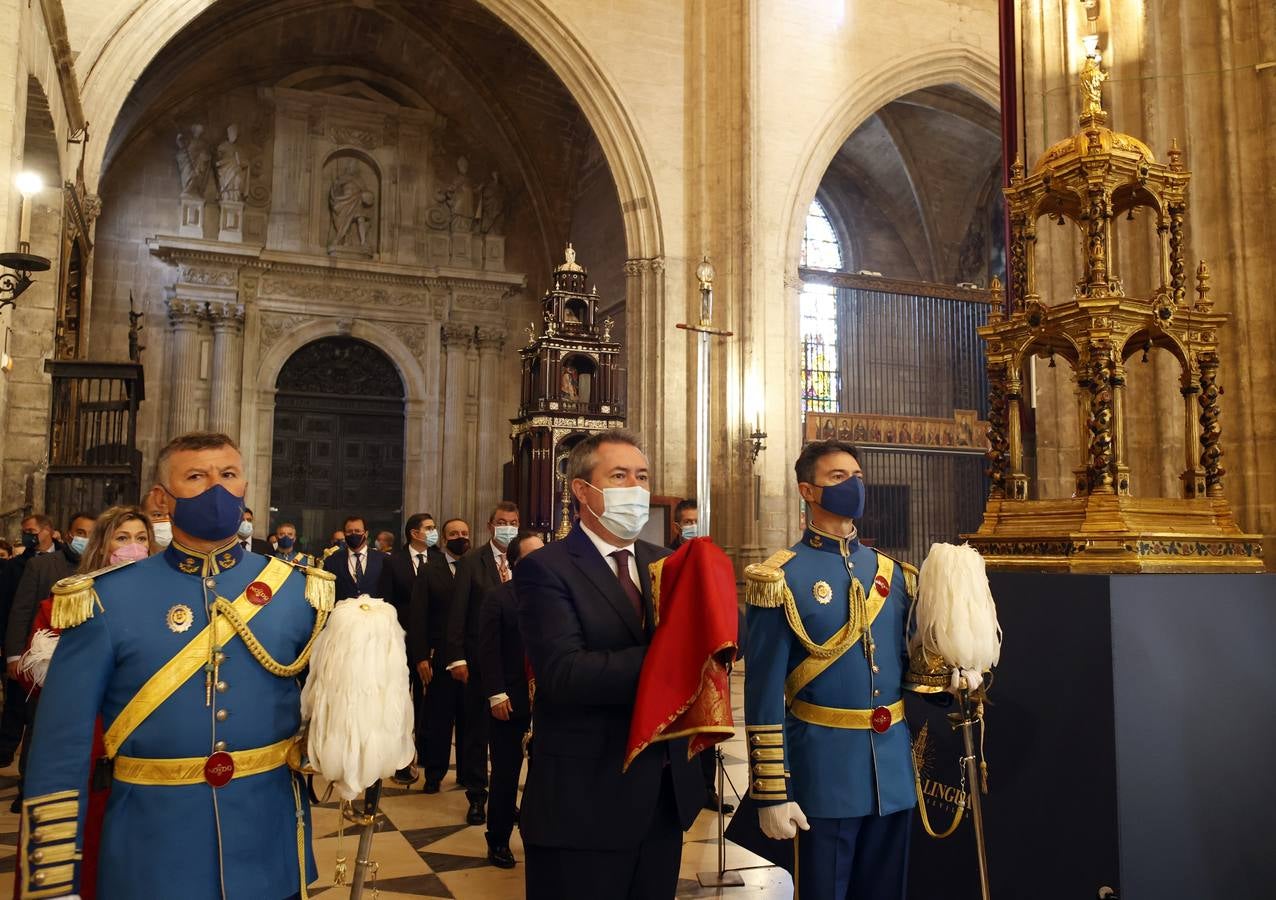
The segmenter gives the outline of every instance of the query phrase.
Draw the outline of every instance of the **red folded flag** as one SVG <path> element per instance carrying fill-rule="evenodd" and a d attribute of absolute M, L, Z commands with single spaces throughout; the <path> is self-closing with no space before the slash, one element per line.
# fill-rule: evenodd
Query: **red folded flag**
<path fill-rule="evenodd" d="M 734 734 L 727 666 L 734 658 L 738 644 L 738 610 L 734 571 L 731 561 L 707 536 L 684 542 L 675 553 L 651 565 L 653 604 L 656 628 L 641 671 L 624 768 L 652 742 L 689 736 L 688 758 Z"/>

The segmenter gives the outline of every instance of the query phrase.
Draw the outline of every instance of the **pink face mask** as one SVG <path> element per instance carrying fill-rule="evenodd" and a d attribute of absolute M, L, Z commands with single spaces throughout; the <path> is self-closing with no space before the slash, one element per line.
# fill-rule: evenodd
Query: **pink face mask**
<path fill-rule="evenodd" d="M 149 548 L 144 544 L 132 542 L 120 547 L 113 551 L 110 560 L 112 564 L 135 561 L 144 559 L 149 556 Z"/>

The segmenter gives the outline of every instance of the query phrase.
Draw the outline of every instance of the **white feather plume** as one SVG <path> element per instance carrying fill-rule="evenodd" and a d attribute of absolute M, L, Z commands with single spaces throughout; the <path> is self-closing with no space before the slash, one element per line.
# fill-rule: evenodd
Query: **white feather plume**
<path fill-rule="evenodd" d="M 998 661 L 1002 636 L 982 557 L 971 546 L 934 543 L 920 569 L 917 599 L 914 609 L 916 627 L 913 642 L 920 641 L 925 651 L 944 660 L 949 666 L 981 672 L 989 671 Z"/>
<path fill-rule="evenodd" d="M 375 782 L 410 764 L 414 755 L 412 735 L 413 724 L 404 635 L 393 606 L 365 595 L 337 602 L 311 654 L 309 674 L 301 696 L 302 717 L 309 721 L 307 748 L 310 764 L 330 783 L 341 798 L 350 801 Z"/>
<path fill-rule="evenodd" d="M 46 679 L 50 663 L 59 641 L 59 633 L 46 629 L 39 629 L 32 636 L 29 647 L 21 657 L 20 667 L 28 676 L 36 687 L 43 687 Z"/>

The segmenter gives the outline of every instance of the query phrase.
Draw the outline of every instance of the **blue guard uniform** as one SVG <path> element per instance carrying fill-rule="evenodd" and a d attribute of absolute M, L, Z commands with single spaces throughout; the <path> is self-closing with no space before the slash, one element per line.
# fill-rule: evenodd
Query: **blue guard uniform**
<path fill-rule="evenodd" d="M 795 800 L 810 821 L 811 831 L 799 833 L 796 880 L 801 898 L 890 900 L 904 896 L 909 820 L 916 801 L 909 732 L 903 717 L 902 681 L 907 668 L 907 619 L 917 571 L 859 543 L 809 528 L 799 543 L 746 570 L 747 623 L 745 697 L 751 796 L 760 807 Z"/>
<path fill-rule="evenodd" d="M 35 727 L 23 809 L 23 842 L 18 855 L 24 897 L 57 897 L 77 890 L 95 717 L 101 714 L 108 758 L 92 761 L 94 779 L 113 778 L 102 833 L 97 895 L 102 900 L 150 898 L 275 900 L 305 893 L 305 885 L 317 877 L 310 846 L 309 809 L 305 789 L 288 765 L 300 752 L 294 741 L 300 727 L 300 688 L 296 678 L 332 605 L 332 576 L 247 552 L 233 539 L 211 554 L 189 551 L 174 541 L 162 555 L 63 581 L 55 589 L 53 625 L 65 628 L 49 670 Z"/>

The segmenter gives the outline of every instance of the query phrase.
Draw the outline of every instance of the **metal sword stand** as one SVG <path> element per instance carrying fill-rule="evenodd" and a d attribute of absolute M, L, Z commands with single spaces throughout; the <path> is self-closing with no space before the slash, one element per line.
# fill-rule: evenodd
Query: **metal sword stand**
<path fill-rule="evenodd" d="M 702 887 L 719 887 L 744 886 L 744 880 L 740 872 L 726 869 L 725 824 L 725 796 L 724 789 L 725 769 L 722 752 L 716 744 L 713 749 L 716 761 L 716 786 L 718 798 L 717 823 L 717 837 L 718 865 L 716 871 L 706 871 L 697 873 L 697 880 Z M 731 673 L 728 671 L 728 690 L 730 686 Z"/>
<path fill-rule="evenodd" d="M 696 485 L 700 535 L 710 535 L 711 513 L 710 456 L 710 414 L 711 392 L 710 342 L 712 337 L 731 337 L 731 331 L 714 328 L 712 322 L 712 284 L 715 272 L 706 255 L 696 269 L 701 297 L 699 321 L 695 324 L 678 323 L 677 328 L 696 333 L 697 351 L 696 434 Z M 725 773 L 721 753 L 715 748 L 719 805 L 718 814 L 718 866 L 716 871 L 697 873 L 698 882 L 704 887 L 743 886 L 743 877 L 737 872 L 726 870 L 723 801 L 724 779 Z M 730 673 L 728 673 L 728 690 L 730 686 Z"/>
<path fill-rule="evenodd" d="M 976 757 L 973 729 L 976 718 L 973 713 L 970 691 L 963 688 L 960 696 L 961 718 L 955 725 L 962 730 L 965 755 L 963 759 L 966 770 L 966 777 L 969 787 L 968 794 L 977 850 L 982 900 L 990 900 L 991 896 L 981 802 L 982 783 Z"/>
<path fill-rule="evenodd" d="M 354 823 L 362 826 L 356 857 L 356 865 L 353 875 L 350 896 L 351 900 L 359 900 L 363 897 L 365 884 L 370 879 L 374 884 L 378 865 L 370 859 L 370 849 L 377 822 L 380 817 L 378 810 L 383 781 L 379 779 L 365 791 L 362 816 L 349 815 L 349 819 Z M 374 885 L 371 893 L 374 898 L 378 893 Z"/>

